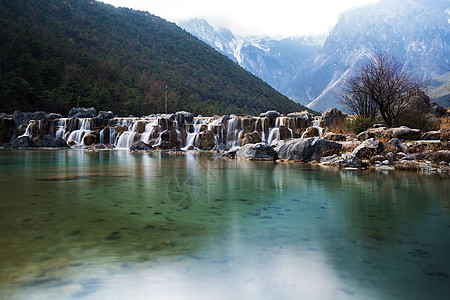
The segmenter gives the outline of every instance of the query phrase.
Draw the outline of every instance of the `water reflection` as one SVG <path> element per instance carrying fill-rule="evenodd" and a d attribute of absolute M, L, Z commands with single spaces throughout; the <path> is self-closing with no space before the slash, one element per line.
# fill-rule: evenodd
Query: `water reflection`
<path fill-rule="evenodd" d="M 149 299 L 195 299 L 202 298 L 227 299 L 233 298 L 256 299 L 366 299 L 439 298 L 449 293 L 450 245 L 450 189 L 446 178 L 407 173 L 386 174 L 322 169 L 296 164 L 280 164 L 269 162 L 248 162 L 223 159 L 208 153 L 171 154 L 164 152 L 133 154 L 123 151 L 92 152 L 70 150 L 66 151 L 0 151 L 1 226 L 0 239 L 0 297 L 16 299 L 49 299 Z"/>

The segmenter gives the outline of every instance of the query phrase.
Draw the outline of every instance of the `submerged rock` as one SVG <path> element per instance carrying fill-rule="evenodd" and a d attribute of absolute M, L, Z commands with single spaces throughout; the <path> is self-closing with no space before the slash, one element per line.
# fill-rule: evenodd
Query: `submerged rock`
<path fill-rule="evenodd" d="M 323 164 L 328 164 L 337 165 L 343 167 L 363 167 L 364 163 L 357 157 L 351 154 L 347 153 L 341 156 L 335 155 L 322 158 L 320 161 Z"/>
<path fill-rule="evenodd" d="M 52 136 L 48 135 L 44 135 L 43 139 L 42 137 L 41 147 L 58 148 L 69 148 L 69 146 L 65 140 L 61 138 L 53 138 Z"/>
<path fill-rule="evenodd" d="M 264 142 L 260 142 L 262 143 L 252 144 L 247 144 L 245 145 L 237 151 L 235 157 L 238 158 L 248 159 L 255 160 L 276 160 L 277 158 L 277 154 L 276 152 L 271 146 Z"/>
<path fill-rule="evenodd" d="M 140 141 L 130 146 L 129 151 L 147 151 L 155 149 L 151 146 L 152 145 L 146 143 L 142 141 Z"/>
<path fill-rule="evenodd" d="M 224 157 L 233 158 L 237 157 L 236 156 L 236 154 L 241 148 L 240 146 L 236 146 L 234 147 L 233 147 L 227 151 L 223 154 Z"/>
<path fill-rule="evenodd" d="M 315 160 L 319 160 L 321 157 L 339 153 L 342 148 L 342 145 L 338 143 L 320 138 L 314 137 L 316 138 L 297 139 L 289 140 L 284 142 L 279 148 L 278 152 L 278 156 L 282 159 L 299 161 L 303 162 L 307 162 Z"/>
<path fill-rule="evenodd" d="M 35 141 L 35 140 L 28 136 L 22 136 L 13 140 L 9 143 L 6 144 L 2 147 L 9 148 L 33 148 L 38 147 L 41 145 Z"/>

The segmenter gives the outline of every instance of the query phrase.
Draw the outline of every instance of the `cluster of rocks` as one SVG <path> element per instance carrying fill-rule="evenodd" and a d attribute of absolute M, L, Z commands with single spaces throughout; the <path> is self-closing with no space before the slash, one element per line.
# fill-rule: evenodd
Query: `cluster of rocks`
<path fill-rule="evenodd" d="M 413 141 L 402 141 L 397 138 L 393 138 L 384 143 L 374 137 L 363 141 L 335 141 L 317 137 L 281 140 L 269 145 L 265 143 L 248 144 L 241 147 L 235 147 L 222 154 L 226 157 L 240 159 L 274 161 L 278 160 L 285 161 L 293 161 L 307 163 L 315 163 L 325 166 L 335 166 L 349 168 L 375 167 L 384 170 L 392 170 L 396 169 L 422 171 L 436 171 L 446 173 L 450 173 L 450 146 L 448 142 L 419 140 Z M 344 146 L 349 143 L 353 146 L 348 149 Z"/>
<path fill-rule="evenodd" d="M 54 137 L 54 122 L 59 119 L 63 118 L 62 114 L 52 113 L 48 114 L 42 111 L 34 112 L 26 112 L 16 111 L 11 115 L 0 113 L 0 145 L 5 148 L 70 148 L 64 139 Z M 95 108 L 73 108 L 69 111 L 68 118 L 70 119 L 68 131 L 71 131 L 75 129 L 80 118 L 92 118 L 92 122 L 94 127 L 106 126 L 108 120 L 114 118 L 114 114 L 110 111 L 101 111 L 97 114 Z M 28 129 L 30 136 L 24 135 Z M 86 138 L 89 139 L 88 135 Z"/>
<path fill-rule="evenodd" d="M 450 157 L 449 132 L 434 131 L 426 132 L 406 127 L 390 128 L 378 124 L 356 136 L 330 132 L 321 133 L 326 130 L 343 123 L 348 116 L 337 109 L 328 109 L 319 120 L 309 113 L 294 113 L 284 116 L 275 111 L 269 111 L 257 117 L 215 116 L 213 124 L 201 124 L 200 129 L 188 150 L 198 149 L 222 152 L 225 157 L 240 159 L 276 161 L 293 161 L 343 167 L 359 168 L 373 166 L 384 169 L 439 170 L 448 170 L 450 165 Z M 16 112 L 12 115 L 0 114 L 0 144 L 5 148 L 67 148 L 71 145 L 61 138 L 55 138 L 53 124 L 63 117 L 59 114 L 47 114 L 43 112 Z M 146 116 L 158 120 L 158 130 L 153 133 L 148 142 L 138 141 L 128 149 L 133 152 L 165 149 L 180 152 L 180 140 L 185 141 L 187 132 L 193 132 L 194 120 L 192 113 L 181 111 L 171 114 L 162 114 Z M 109 128 L 113 128 L 117 134 L 129 129 L 129 126 L 117 125 L 113 122 L 114 114 L 109 111 L 96 112 L 95 108 L 74 108 L 69 111 L 67 127 L 69 132 L 78 126 L 81 119 L 90 117 L 93 129 L 83 139 L 85 146 L 97 145 L 101 128 L 105 142 L 108 142 Z M 230 149 L 224 133 L 232 132 L 239 127 L 240 133 L 235 137 L 238 145 Z M 146 125 L 139 117 L 136 123 L 136 137 L 143 133 Z M 270 144 L 265 142 L 269 134 L 269 128 L 277 130 L 277 138 Z M 151 143 L 157 139 L 159 143 Z"/>

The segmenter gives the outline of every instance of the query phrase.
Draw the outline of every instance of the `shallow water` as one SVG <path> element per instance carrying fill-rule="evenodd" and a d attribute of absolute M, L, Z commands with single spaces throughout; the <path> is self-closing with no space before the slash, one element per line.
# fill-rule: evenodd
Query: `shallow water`
<path fill-rule="evenodd" d="M 450 189 L 448 178 L 410 173 L 385 173 L 323 169 L 297 164 L 237 161 L 219 158 L 209 153 L 171 154 L 164 152 L 133 154 L 126 151 L 107 151 L 59 150 L 55 151 L 0 151 L 0 299 L 442 299 L 450 293 Z"/>

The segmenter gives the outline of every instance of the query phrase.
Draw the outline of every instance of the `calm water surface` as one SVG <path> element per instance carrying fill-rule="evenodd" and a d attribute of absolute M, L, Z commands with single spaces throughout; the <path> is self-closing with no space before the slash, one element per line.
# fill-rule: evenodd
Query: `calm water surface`
<path fill-rule="evenodd" d="M 385 174 L 377 172 L 340 171 L 293 164 L 225 160 L 208 153 L 175 155 L 162 152 L 132 154 L 125 151 L 88 152 L 79 150 L 55 151 L 0 151 L 0 299 L 445 299 L 450 293 L 450 183 L 446 178 L 408 173 Z"/>

